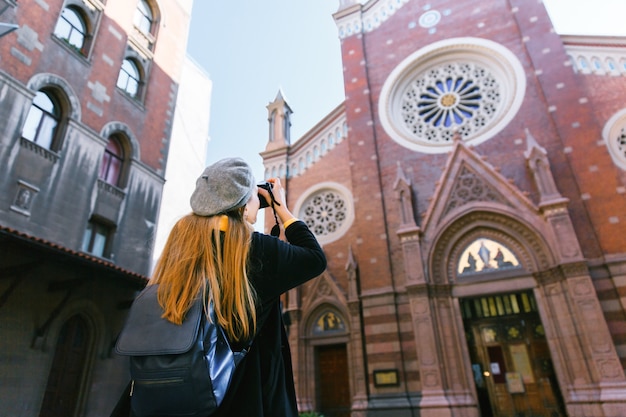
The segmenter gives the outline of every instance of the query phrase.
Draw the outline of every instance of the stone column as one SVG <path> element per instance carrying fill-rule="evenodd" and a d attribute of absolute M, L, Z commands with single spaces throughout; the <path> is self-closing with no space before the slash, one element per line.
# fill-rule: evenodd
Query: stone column
<path fill-rule="evenodd" d="M 541 295 L 545 301 L 546 317 L 544 324 L 556 371 L 564 397 L 568 414 L 574 416 L 619 416 L 626 407 L 626 380 L 590 276 L 586 264 L 582 263 L 565 265 L 537 274 Z"/>
<path fill-rule="evenodd" d="M 420 417 L 453 417 L 445 394 L 443 376 L 441 371 L 442 367 L 437 340 L 436 324 L 423 269 L 419 236 L 420 229 L 415 227 L 410 230 L 405 228 L 400 235 L 403 254 L 406 278 L 406 287 L 410 304 L 413 328 L 418 357 L 421 386 Z"/>
<path fill-rule="evenodd" d="M 441 360 L 443 364 L 445 393 L 451 409 L 455 417 L 469 416 L 478 417 L 479 412 L 474 395 L 474 382 L 470 364 L 464 361 L 464 355 L 468 358 L 465 334 L 460 316 L 460 308 L 451 295 L 451 286 L 445 285 L 430 288 L 430 297 L 435 309 L 436 325 L 441 355 Z"/>
<path fill-rule="evenodd" d="M 287 293 L 287 305 L 284 310 L 285 318 L 290 321 L 286 327 L 291 353 L 295 390 L 297 394 L 298 409 L 302 411 L 307 411 L 312 410 L 313 404 L 308 386 L 310 378 L 307 374 L 306 349 L 307 347 L 303 341 L 301 317 L 302 313 L 300 302 L 300 293 L 299 288 L 294 288 Z"/>
<path fill-rule="evenodd" d="M 352 395 L 351 417 L 364 417 L 367 415 L 368 401 L 365 364 L 364 359 L 363 343 L 361 319 L 361 302 L 359 297 L 358 274 L 358 266 L 350 247 L 346 267 L 348 282 L 348 308 L 350 316 L 350 338 L 349 347 L 350 391 Z"/>

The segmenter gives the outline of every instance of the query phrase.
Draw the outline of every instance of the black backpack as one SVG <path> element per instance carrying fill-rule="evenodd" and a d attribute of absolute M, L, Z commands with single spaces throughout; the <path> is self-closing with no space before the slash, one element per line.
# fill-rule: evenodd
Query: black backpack
<path fill-rule="evenodd" d="M 130 357 L 131 391 L 131 410 L 136 417 L 146 417 L 209 416 L 219 407 L 227 390 L 236 367 L 246 355 L 249 347 L 241 351 L 233 352 L 221 327 L 216 324 L 212 307 L 210 309 L 211 321 L 207 320 L 204 312 L 202 300 L 198 299 L 187 313 L 182 325 L 176 325 L 161 317 L 163 311 L 157 300 L 157 285 L 150 285 L 145 288 L 134 301 L 125 325 L 116 344 L 116 353 Z"/>

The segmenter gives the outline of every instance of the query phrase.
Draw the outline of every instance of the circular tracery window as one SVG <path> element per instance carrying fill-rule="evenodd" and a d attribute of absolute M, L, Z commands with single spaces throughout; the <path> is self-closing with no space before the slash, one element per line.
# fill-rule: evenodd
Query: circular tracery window
<path fill-rule="evenodd" d="M 300 203 L 296 204 L 296 211 L 301 219 L 306 223 L 321 243 L 327 243 L 336 239 L 342 235 L 350 225 L 353 219 L 353 212 L 351 199 L 346 196 L 350 194 L 341 191 L 342 187 L 335 184 L 332 185 L 326 184 L 320 186 L 306 194 Z"/>
<path fill-rule="evenodd" d="M 317 236 L 322 236 L 331 234 L 337 231 L 346 219 L 346 204 L 342 197 L 332 191 L 326 191 L 316 195 L 306 203 L 303 209 L 304 216 L 303 220 Z"/>
<path fill-rule="evenodd" d="M 459 133 L 461 139 L 471 144 L 477 144 L 495 135 L 511 120 L 521 105 L 525 88 L 525 76 L 521 64 L 509 50 L 489 40 L 470 38 L 462 38 L 443 41 L 426 47 L 407 58 L 389 76 L 382 89 L 379 110 L 382 125 L 391 138 L 406 147 L 427 153 L 448 152 L 452 146 L 455 132 Z"/>
<path fill-rule="evenodd" d="M 617 146 L 619 153 L 622 157 L 626 157 L 626 127 L 622 128 L 617 138 Z"/>
<path fill-rule="evenodd" d="M 626 170 L 626 109 L 622 109 L 611 117 L 604 126 L 602 134 L 611 156 L 615 164 L 623 170 Z"/>
<path fill-rule="evenodd" d="M 406 127 L 410 131 L 418 138 L 424 138 L 428 141 L 436 142 L 452 140 L 454 129 L 457 128 L 462 137 L 467 137 L 483 128 L 495 115 L 500 103 L 500 87 L 494 76 L 487 70 L 476 64 L 469 63 L 461 64 L 454 63 L 442 66 L 431 70 L 408 85 L 403 95 L 401 110 L 402 119 Z"/>

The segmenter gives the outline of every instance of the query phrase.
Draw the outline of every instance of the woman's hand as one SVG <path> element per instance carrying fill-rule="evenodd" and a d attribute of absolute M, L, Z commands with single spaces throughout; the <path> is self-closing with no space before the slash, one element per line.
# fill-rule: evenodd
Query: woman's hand
<path fill-rule="evenodd" d="M 272 194 L 274 195 L 275 203 L 273 207 L 281 221 L 283 223 L 295 217 L 290 211 L 287 207 L 285 191 L 279 178 L 271 178 L 266 181 L 272 184 Z M 268 201 L 272 201 L 268 191 L 261 188 L 260 187 L 259 191 Z"/>
<path fill-rule="evenodd" d="M 286 205 L 286 202 L 285 191 L 279 178 L 271 178 L 266 181 L 272 184 L 272 192 L 274 196 L 275 201 L 281 205 Z"/>

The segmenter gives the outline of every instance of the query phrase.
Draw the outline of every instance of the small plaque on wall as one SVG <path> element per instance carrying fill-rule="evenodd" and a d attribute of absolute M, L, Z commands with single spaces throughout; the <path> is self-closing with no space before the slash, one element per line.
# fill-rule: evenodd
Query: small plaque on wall
<path fill-rule="evenodd" d="M 375 370 L 373 373 L 374 379 L 374 383 L 375 387 L 385 387 L 396 386 L 400 385 L 398 373 L 398 369 L 389 369 L 387 370 Z"/>

